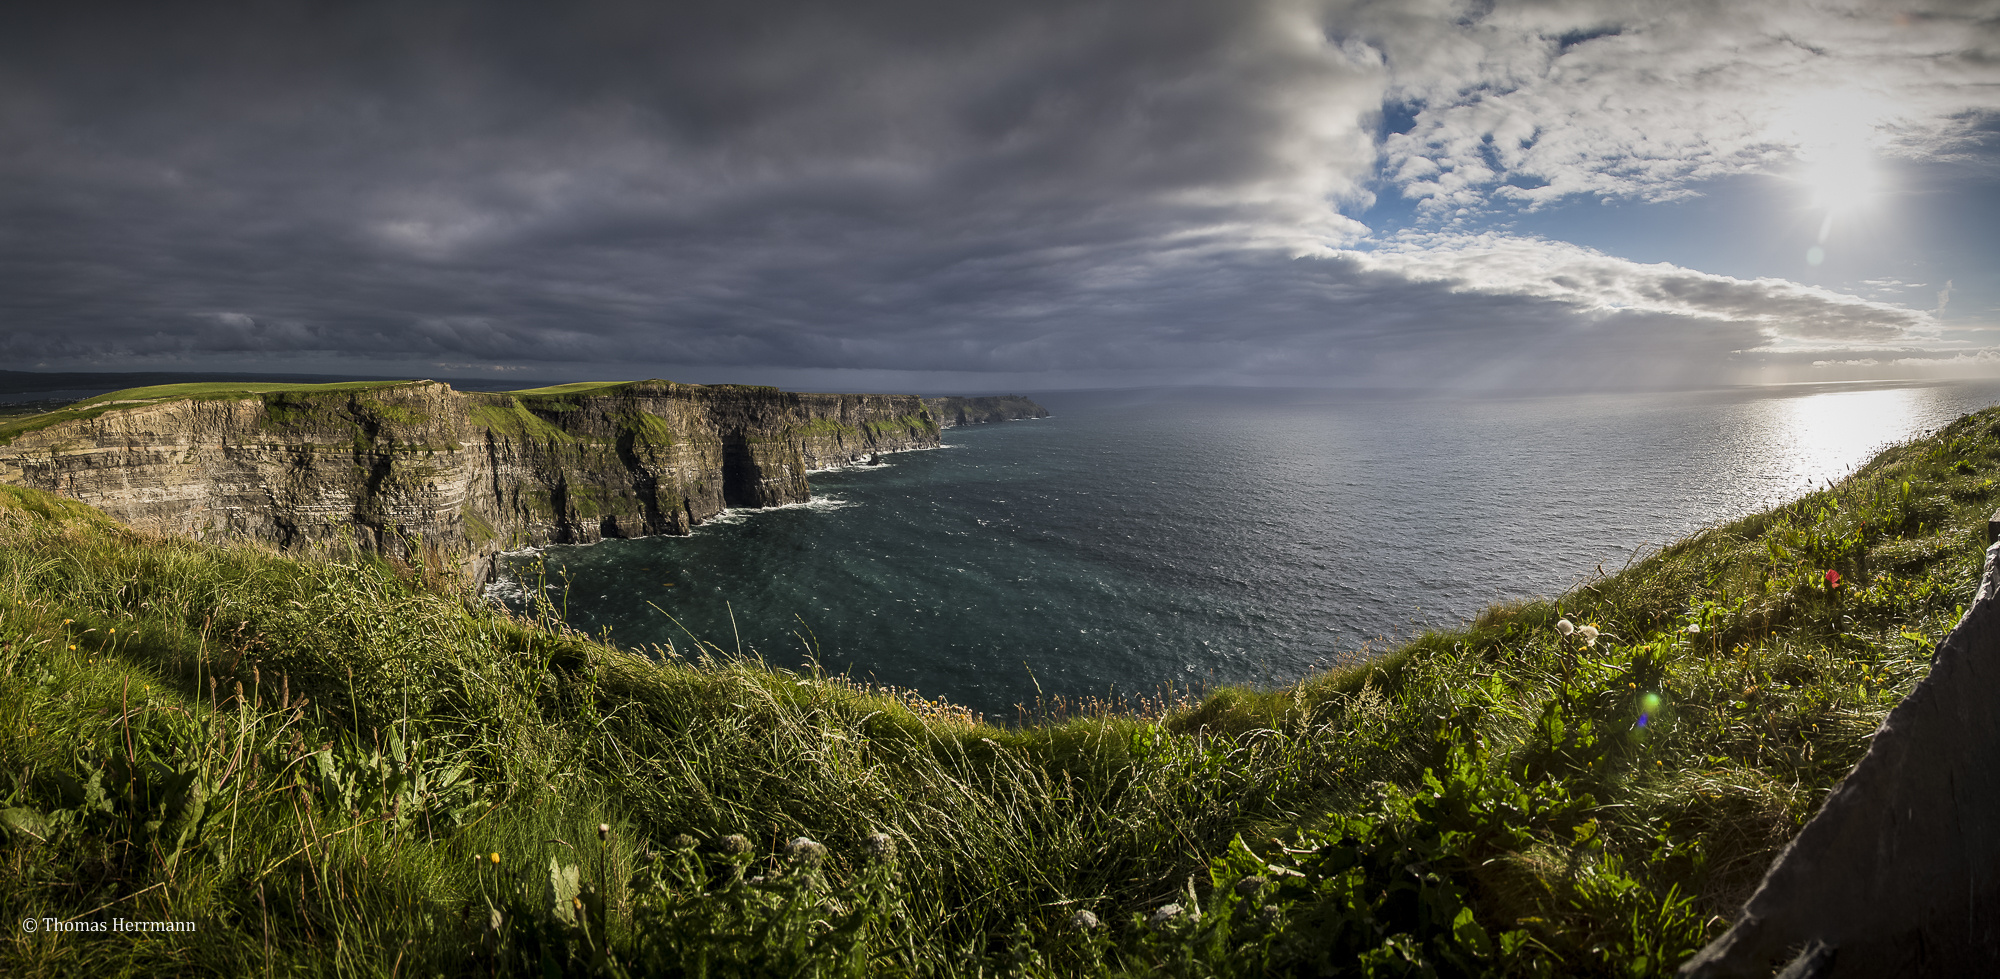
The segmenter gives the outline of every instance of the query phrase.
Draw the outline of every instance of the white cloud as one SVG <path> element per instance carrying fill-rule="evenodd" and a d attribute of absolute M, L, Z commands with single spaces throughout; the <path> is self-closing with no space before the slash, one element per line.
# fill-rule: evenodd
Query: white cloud
<path fill-rule="evenodd" d="M 1936 325 L 1929 313 L 1781 279 L 1743 279 L 1697 271 L 1666 263 L 1640 264 L 1566 242 L 1491 233 L 1471 234 L 1409 232 L 1368 251 L 1350 250 L 1339 253 L 1365 269 L 1392 272 L 1417 282 L 1441 283 L 1455 292 L 1532 298 L 1551 301 L 1578 312 L 1597 315 L 1646 314 L 1691 318 L 1754 327 L 1774 345 L 1825 343 L 1905 343 L 1934 336 Z"/>
<path fill-rule="evenodd" d="M 1415 3 L 1332 15 L 1381 47 L 1392 74 L 1389 95 L 1421 107 L 1409 132 L 1387 136 L 1382 149 L 1387 179 L 1437 218 L 1506 201 L 1534 206 L 1578 193 L 1662 201 L 1686 195 L 1695 182 L 1729 174 L 1817 169 L 1855 179 L 1871 156 L 1940 156 L 1965 148 L 1980 120 L 2000 110 L 2000 4 L 1931 3 L 1894 8 L 1858 0 L 1781 0 L 1769 3 L 1546 3 L 1505 5 L 1480 18 L 1452 3 Z"/>

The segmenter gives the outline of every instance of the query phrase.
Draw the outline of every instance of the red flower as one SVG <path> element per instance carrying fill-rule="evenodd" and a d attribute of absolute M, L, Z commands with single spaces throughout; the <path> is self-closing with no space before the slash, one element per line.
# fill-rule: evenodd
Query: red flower
<path fill-rule="evenodd" d="M 1835 589 L 1839 587 L 1841 577 L 1837 570 L 1830 569 L 1825 572 L 1825 580 L 1826 584 L 1829 589 Z"/>

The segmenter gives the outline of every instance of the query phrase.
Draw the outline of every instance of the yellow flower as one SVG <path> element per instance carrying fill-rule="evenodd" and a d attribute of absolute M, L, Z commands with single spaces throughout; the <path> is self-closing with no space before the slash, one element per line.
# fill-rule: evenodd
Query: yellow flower
<path fill-rule="evenodd" d="M 501 856 L 499 852 L 495 851 L 490 854 L 490 862 L 498 866 L 501 860 Z"/>

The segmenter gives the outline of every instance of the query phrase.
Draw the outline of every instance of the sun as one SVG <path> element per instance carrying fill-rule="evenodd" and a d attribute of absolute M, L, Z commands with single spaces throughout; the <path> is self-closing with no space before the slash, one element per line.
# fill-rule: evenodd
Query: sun
<path fill-rule="evenodd" d="M 1841 145 L 1817 148 L 1807 157 L 1803 180 L 1811 196 L 1811 208 L 1825 211 L 1829 216 L 1842 215 L 1867 207 L 1880 192 L 1881 182 L 1879 171 L 1865 145 L 1857 141 Z"/>
<path fill-rule="evenodd" d="M 1832 215 L 1844 214 L 1866 207 L 1883 189 L 1873 145 L 1881 124 L 1894 116 L 1894 109 L 1877 94 L 1860 88 L 1819 89 L 1788 101 L 1772 120 L 1771 134 L 1782 142 L 1791 143 L 1801 168 L 1798 175 L 1811 198 L 1811 206 Z"/>

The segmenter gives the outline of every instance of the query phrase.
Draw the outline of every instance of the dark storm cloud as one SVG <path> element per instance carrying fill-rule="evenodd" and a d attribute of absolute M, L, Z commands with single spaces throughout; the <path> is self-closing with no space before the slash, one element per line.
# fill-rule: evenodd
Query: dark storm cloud
<path fill-rule="evenodd" d="M 1331 208 L 1373 147 L 1340 125 L 1298 128 L 1301 110 L 1349 120 L 1374 102 L 1377 72 L 1328 49 L 1291 13 L 1213 5 L 908 5 L 593 5 L 550 19 L 544 7 L 303 5 L 181 9 L 154 5 L 39 23 L 16 18 L 0 42 L 6 229 L 8 356 L 197 355 L 214 351 L 361 350 L 393 355 L 839 366 L 1021 360 L 1068 302 L 1116 277 L 1155 274 L 1159 243 L 1310 235 L 1349 227 Z"/>
<path fill-rule="evenodd" d="M 1557 56 L 1623 66 L 1610 33 L 1565 46 L 1551 40 L 1588 26 L 1639 21 L 1643 8 L 1540 7 L 1470 19 L 1453 4 L 1125 3 L 312 4 L 64 6 L 0 14 L 0 357 L 10 365 L 200 364 L 219 358 L 375 357 L 389 370 L 444 363 L 629 365 L 631 370 L 865 368 L 923 372 L 1156 371 L 1335 379 L 1453 375 L 1474 384 L 1540 376 L 1548 357 L 1610 365 L 1618 356 L 1699 371 L 1778 337 L 1875 341 L 1925 327 L 1921 314 L 1778 283 L 1753 283 L 1596 257 L 1589 263 L 1639 299 L 1608 314 L 1564 292 L 1521 286 L 1547 275 L 1510 244 L 1511 279 L 1466 277 L 1463 246 L 1368 258 L 1367 230 L 1348 217 L 1371 199 L 1384 93 L 1430 99 L 1417 135 L 1390 148 L 1400 171 L 1459 172 L 1448 194 L 1422 173 L 1391 189 L 1459 203 L 1479 192 L 1460 147 L 1534 126 L 1521 107 L 1589 101 L 1549 81 Z M 1576 162 L 1577 174 L 1638 174 L 1601 154 Z M 1491 89 L 1517 119 L 1500 124 L 1469 93 Z M 1534 172 L 1562 184 L 1561 163 L 1531 154 Z M 1679 66 L 1699 47 L 1666 45 Z"/>

